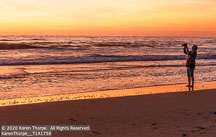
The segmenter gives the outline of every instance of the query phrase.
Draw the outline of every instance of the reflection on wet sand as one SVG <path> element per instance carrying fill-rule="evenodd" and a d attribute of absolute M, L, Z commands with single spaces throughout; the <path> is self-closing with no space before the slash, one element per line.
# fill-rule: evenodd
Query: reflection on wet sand
<path fill-rule="evenodd" d="M 216 82 L 206 82 L 202 83 L 196 83 L 194 89 L 190 87 L 189 88 L 185 87 L 185 84 L 174 85 L 162 86 L 149 87 L 139 88 L 130 89 L 120 90 L 111 90 L 94 92 L 90 92 L 73 94 L 58 95 L 52 96 L 37 97 L 29 98 L 22 98 L 14 99 L 0 100 L 0 106 L 7 106 L 25 104 L 41 103 L 46 102 L 54 102 L 58 101 L 75 100 L 88 99 L 105 98 L 118 97 L 131 96 L 141 95 L 152 94 L 165 93 L 174 92 L 186 92 L 189 90 L 190 92 L 193 91 L 208 89 L 215 89 L 216 87 Z"/>
<path fill-rule="evenodd" d="M 189 86 L 188 89 L 189 92 L 194 92 L 194 90 L 195 92 L 194 87 Z"/>

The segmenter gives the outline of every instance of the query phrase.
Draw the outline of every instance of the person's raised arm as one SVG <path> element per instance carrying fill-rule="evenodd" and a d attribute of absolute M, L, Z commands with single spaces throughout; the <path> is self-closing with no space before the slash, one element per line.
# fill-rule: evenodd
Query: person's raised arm
<path fill-rule="evenodd" d="M 187 45 L 188 44 L 185 44 L 181 45 L 185 47 L 183 49 L 185 54 L 189 54 L 190 53 L 188 48 Z"/>

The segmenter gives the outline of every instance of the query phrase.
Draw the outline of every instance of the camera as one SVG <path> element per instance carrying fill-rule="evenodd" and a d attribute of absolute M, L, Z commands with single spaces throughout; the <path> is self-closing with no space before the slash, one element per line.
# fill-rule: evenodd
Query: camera
<path fill-rule="evenodd" d="M 187 43 L 185 43 L 181 45 L 184 47 L 187 46 Z"/>

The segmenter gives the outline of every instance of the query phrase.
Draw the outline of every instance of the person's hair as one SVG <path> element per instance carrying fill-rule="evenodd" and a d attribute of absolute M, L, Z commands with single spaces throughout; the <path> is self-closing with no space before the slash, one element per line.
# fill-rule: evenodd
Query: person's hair
<path fill-rule="evenodd" d="M 193 45 L 192 50 L 196 51 L 198 48 L 198 46 L 197 45 Z"/>

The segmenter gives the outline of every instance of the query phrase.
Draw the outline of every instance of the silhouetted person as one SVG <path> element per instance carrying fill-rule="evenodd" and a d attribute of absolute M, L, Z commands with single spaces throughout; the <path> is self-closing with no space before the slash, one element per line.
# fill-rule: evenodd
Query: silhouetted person
<path fill-rule="evenodd" d="M 186 66 L 187 68 L 188 84 L 187 87 L 192 87 L 193 89 L 194 85 L 194 71 L 196 64 L 197 51 L 198 47 L 199 46 L 195 45 L 192 47 L 192 51 L 189 51 L 188 46 L 187 48 L 187 44 L 182 44 L 183 47 L 184 45 L 184 52 L 187 56 Z M 191 84 L 192 82 L 192 86 Z"/>

